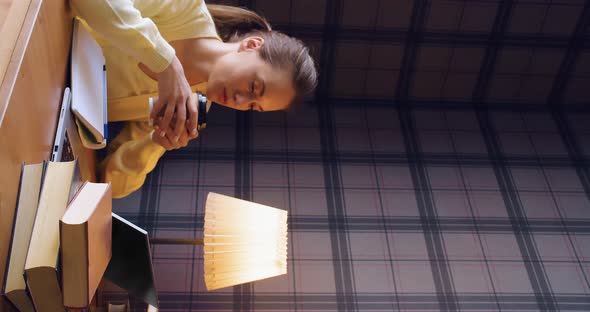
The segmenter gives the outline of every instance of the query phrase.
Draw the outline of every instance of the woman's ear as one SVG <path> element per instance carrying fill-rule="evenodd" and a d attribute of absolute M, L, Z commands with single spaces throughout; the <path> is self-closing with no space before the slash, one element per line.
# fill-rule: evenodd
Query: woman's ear
<path fill-rule="evenodd" d="M 259 36 L 251 36 L 253 37 L 248 37 L 241 40 L 240 45 L 238 52 L 246 51 L 259 50 L 264 44 L 264 38 L 263 38 Z"/>

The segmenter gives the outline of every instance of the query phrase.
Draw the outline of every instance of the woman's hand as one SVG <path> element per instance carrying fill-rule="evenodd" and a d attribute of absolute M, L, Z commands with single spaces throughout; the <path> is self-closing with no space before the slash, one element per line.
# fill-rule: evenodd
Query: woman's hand
<path fill-rule="evenodd" d="M 185 125 L 187 118 L 187 107 L 190 115 L 189 133 L 196 131 L 196 119 L 197 121 L 196 111 L 190 103 L 191 89 L 184 74 L 184 71 L 180 62 L 176 56 L 171 63 L 165 70 L 154 77 L 153 73 L 148 72 L 143 64 L 139 66 L 149 76 L 158 80 L 158 100 L 154 103 L 154 107 L 150 115 L 150 120 L 156 129 L 165 129 L 161 131 L 170 132 L 169 127 L 173 133 L 166 133 L 166 136 L 170 136 L 173 141 L 179 141 L 182 134 L 186 132 Z M 174 116 L 175 122 L 171 123 Z"/>
<path fill-rule="evenodd" d="M 168 128 L 168 131 L 159 130 L 155 130 L 152 134 L 152 141 L 159 144 L 167 150 L 172 150 L 184 147 L 186 147 L 191 139 L 198 137 L 198 132 L 195 134 L 189 133 L 188 129 L 182 126 L 182 131 L 177 140 L 173 140 L 175 135 L 171 128 Z M 174 119 L 173 122 L 177 122 Z"/>

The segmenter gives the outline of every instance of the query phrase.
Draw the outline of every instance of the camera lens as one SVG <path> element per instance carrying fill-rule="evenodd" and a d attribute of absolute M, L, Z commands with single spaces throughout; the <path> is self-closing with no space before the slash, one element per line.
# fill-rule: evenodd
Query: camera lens
<path fill-rule="evenodd" d="M 206 126 L 207 118 L 207 107 L 206 109 L 207 103 L 207 99 L 205 95 L 199 92 L 197 92 L 198 102 L 198 125 L 197 127 L 199 131 L 205 128 Z"/>

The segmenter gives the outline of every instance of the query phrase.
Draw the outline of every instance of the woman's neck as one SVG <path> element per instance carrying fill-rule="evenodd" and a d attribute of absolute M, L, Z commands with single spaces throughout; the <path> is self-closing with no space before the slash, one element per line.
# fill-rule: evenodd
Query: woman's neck
<path fill-rule="evenodd" d="M 235 51 L 239 48 L 239 43 L 227 43 L 211 38 L 197 38 L 193 39 L 189 39 L 172 42 L 171 45 L 175 48 L 177 56 L 183 67 L 185 74 L 190 85 L 194 85 L 208 81 L 209 76 L 214 65 L 219 59 L 228 53 Z"/>

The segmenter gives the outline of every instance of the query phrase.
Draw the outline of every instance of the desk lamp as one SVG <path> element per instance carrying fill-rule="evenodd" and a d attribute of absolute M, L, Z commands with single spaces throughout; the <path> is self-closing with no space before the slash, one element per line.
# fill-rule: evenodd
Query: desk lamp
<path fill-rule="evenodd" d="M 205 210 L 204 239 L 180 239 L 158 238 L 150 239 L 150 243 L 158 244 L 203 245 L 205 285 L 209 291 L 281 275 L 287 273 L 287 211 L 228 196 L 210 192 L 207 197 Z"/>

